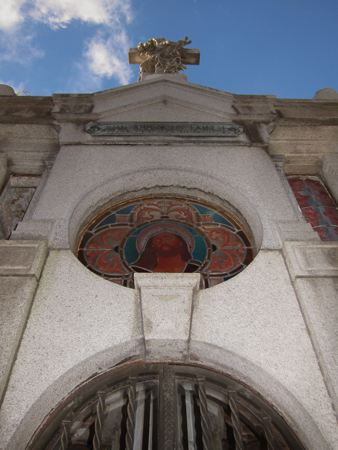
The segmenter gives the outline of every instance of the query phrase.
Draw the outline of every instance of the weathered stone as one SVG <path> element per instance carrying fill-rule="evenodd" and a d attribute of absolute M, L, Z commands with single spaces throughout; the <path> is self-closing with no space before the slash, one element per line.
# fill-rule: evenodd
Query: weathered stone
<path fill-rule="evenodd" d="M 46 245 L 44 242 L 30 241 L 0 241 L 0 275 L 9 275 L 13 276 L 24 275 L 29 275 L 39 279 L 45 260 L 47 253 Z"/>
<path fill-rule="evenodd" d="M 0 399 L 2 399 L 6 383 L 19 346 L 22 333 L 25 325 L 37 284 L 36 278 L 20 277 L 12 276 L 8 277 L 0 276 L 0 308 L 1 312 L 0 317 Z"/>
<path fill-rule="evenodd" d="M 313 98 L 315 100 L 330 100 L 337 101 L 338 99 L 338 94 L 334 88 L 326 88 L 318 90 Z"/>
<path fill-rule="evenodd" d="M 0 191 L 1 191 L 4 185 L 7 178 L 7 155 L 5 154 L 0 154 Z"/>
<path fill-rule="evenodd" d="M 287 262 L 290 274 L 293 280 L 297 277 L 313 277 L 338 276 L 338 243 L 332 242 L 320 242 L 316 243 L 306 242 L 285 242 L 283 251 Z"/>
<path fill-rule="evenodd" d="M 133 363 L 172 361 L 195 364 L 227 374 L 248 385 L 280 412 L 308 450 L 332 450 L 337 448 L 338 428 L 333 404 L 337 409 L 336 312 L 337 244 L 321 242 L 302 217 L 283 172 L 321 174 L 333 196 L 337 198 L 336 190 L 338 102 L 332 99 L 292 100 L 266 96 L 236 95 L 189 83 L 177 74 L 146 73 L 143 82 L 92 94 L 62 94 L 47 98 L 35 97 L 0 96 L 1 177 L 4 181 L 13 172 L 22 175 L 43 175 L 27 211 L 1 250 L 0 281 L 6 282 L 6 329 L 14 323 L 8 334 L 3 366 L 6 391 L 0 414 L 0 449 L 23 450 L 41 425 L 73 391 L 111 370 L 124 372 Z M 107 207 L 133 199 L 158 195 L 191 198 L 227 209 L 239 226 L 252 230 L 255 258 L 240 274 L 214 287 L 196 293 L 198 274 L 136 274 L 136 291 L 109 282 L 87 269 L 74 255 L 82 230 Z M 127 122 L 173 122 L 234 123 L 244 129 L 239 136 L 94 136 L 86 132 L 86 126 L 98 122 Z M 28 306 L 45 257 L 44 245 L 48 246 L 49 252 L 26 325 Z M 14 297 L 17 309 L 8 310 Z M 24 187 L 16 177 L 16 188 Z M 86 258 L 94 257 L 89 249 Z M 22 177 L 28 184 L 33 179 Z"/>
<path fill-rule="evenodd" d="M 20 220 L 21 221 L 27 210 L 35 191 L 36 183 L 38 177 L 10 177 L 5 188 L 0 197 L 0 220 L 5 238 L 8 239 Z"/>
<path fill-rule="evenodd" d="M 283 243 L 286 241 L 320 241 L 320 239 L 317 232 L 313 230 L 311 224 L 305 222 L 297 221 L 282 221 L 275 223 L 280 237 Z"/>
<path fill-rule="evenodd" d="M 28 414 L 30 418 L 20 430 L 20 437 L 8 448 L 24 449 L 29 438 L 52 408 L 66 395 L 80 382 L 85 380 L 93 374 L 114 366 L 122 360 L 126 351 L 134 356 L 144 355 L 144 341 L 142 335 L 141 312 L 134 290 L 123 288 L 98 277 L 89 271 L 68 250 L 50 252 L 34 302 L 11 378 L 11 392 L 4 401 L 0 415 L 2 434 L 0 438 L 0 448 L 5 448 L 4 442 L 13 434 L 22 415 Z"/>
<path fill-rule="evenodd" d="M 329 190 L 333 196 L 338 205 L 338 153 L 333 154 L 327 154 L 323 156 L 322 163 L 322 167 L 321 174 L 326 183 Z"/>
<path fill-rule="evenodd" d="M 320 442 L 315 435 L 315 430 L 308 426 L 308 419 L 302 413 L 298 418 L 293 414 L 300 405 L 304 406 L 322 430 L 331 430 L 330 443 L 320 445 L 326 448 L 335 448 L 338 437 L 338 429 L 334 431 L 336 418 L 327 415 L 331 401 L 326 389 L 299 305 L 296 295 L 281 253 L 276 251 L 261 251 L 250 265 L 238 275 L 227 282 L 206 290 L 199 291 L 194 306 L 191 329 L 190 353 L 199 357 L 199 362 L 215 368 L 219 367 L 253 387 L 274 404 L 278 398 L 279 408 L 287 414 L 290 421 L 302 429 L 306 429 L 306 442 L 309 447 L 315 449 Z M 287 395 L 280 399 L 280 386 L 287 389 Z M 252 368 L 247 371 L 247 364 Z"/>
<path fill-rule="evenodd" d="M 145 274 L 137 273 L 135 277 L 136 288 L 138 289 L 142 311 L 143 325 L 147 359 L 149 361 L 165 361 L 170 360 L 185 361 L 187 356 L 190 328 L 190 323 L 193 305 L 194 300 L 198 289 L 200 278 L 200 274 Z"/>
<path fill-rule="evenodd" d="M 315 347 L 327 385 L 335 406 L 335 410 L 338 411 L 338 334 L 337 330 L 338 318 L 338 275 L 334 278 L 311 278 L 297 278 L 295 284 L 296 290 L 312 341 Z M 338 266 L 337 260 L 336 267 Z"/>
<path fill-rule="evenodd" d="M 0 95 L 3 96 L 10 96 L 15 95 L 14 89 L 10 86 L 2 84 L 0 84 Z"/>

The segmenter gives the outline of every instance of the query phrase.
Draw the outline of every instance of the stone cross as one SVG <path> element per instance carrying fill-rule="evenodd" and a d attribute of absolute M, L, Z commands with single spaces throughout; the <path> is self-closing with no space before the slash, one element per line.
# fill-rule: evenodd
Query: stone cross
<path fill-rule="evenodd" d="M 184 49 L 185 45 L 192 43 L 186 36 L 184 40 L 180 40 L 177 42 L 169 41 L 164 38 L 150 39 L 144 44 L 140 43 L 136 48 L 130 48 L 128 54 L 129 64 L 140 64 L 140 74 L 149 73 L 177 73 L 181 70 L 187 69 L 186 68 L 185 64 L 192 65 L 198 65 L 200 60 L 200 51 L 197 49 Z"/>

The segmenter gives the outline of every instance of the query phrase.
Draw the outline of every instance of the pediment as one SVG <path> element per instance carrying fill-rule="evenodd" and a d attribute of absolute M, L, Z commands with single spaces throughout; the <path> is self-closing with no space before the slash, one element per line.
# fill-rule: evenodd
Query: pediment
<path fill-rule="evenodd" d="M 142 82 L 115 89 L 94 94 L 94 107 L 93 111 L 98 121 L 184 121 L 188 122 L 195 121 L 215 122 L 231 120 L 236 113 L 233 107 L 233 95 L 228 93 L 185 82 L 177 82 L 165 78 L 147 82 Z"/>
<path fill-rule="evenodd" d="M 190 83 L 174 76 L 162 76 L 158 78 L 91 94 L 58 94 L 53 96 L 54 107 L 52 115 L 60 127 L 59 139 L 61 144 L 80 143 L 107 143 L 112 141 L 109 136 L 97 138 L 88 134 L 87 128 L 96 123 L 127 122 L 231 122 L 243 127 L 245 131 L 237 141 L 253 142 L 265 145 L 268 141 L 269 135 L 265 128 L 257 129 L 257 123 L 269 124 L 275 120 L 276 114 L 274 108 L 275 96 L 255 96 L 237 95 Z M 136 137 L 131 137 L 130 142 L 138 141 Z M 115 144 L 119 140 L 114 138 Z"/>

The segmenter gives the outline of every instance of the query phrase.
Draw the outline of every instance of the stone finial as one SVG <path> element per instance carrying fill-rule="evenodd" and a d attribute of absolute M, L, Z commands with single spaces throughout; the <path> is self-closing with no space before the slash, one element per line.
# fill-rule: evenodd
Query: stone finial
<path fill-rule="evenodd" d="M 337 101 L 338 99 L 338 94 L 334 88 L 325 88 L 317 91 L 313 99 L 318 100 L 332 100 Z"/>
<path fill-rule="evenodd" d="M 177 74 L 182 70 L 186 69 L 186 64 L 190 64 L 199 65 L 200 53 L 198 49 L 185 49 L 184 47 L 192 42 L 186 36 L 184 40 L 174 42 L 166 39 L 162 37 L 163 38 L 150 39 L 144 44 L 140 42 L 136 49 L 134 48 L 129 49 L 129 64 L 140 64 L 140 74 L 142 75 L 146 73 L 156 73 Z"/>
<path fill-rule="evenodd" d="M 0 96 L 10 96 L 15 95 L 14 89 L 10 86 L 4 84 L 0 84 Z"/>

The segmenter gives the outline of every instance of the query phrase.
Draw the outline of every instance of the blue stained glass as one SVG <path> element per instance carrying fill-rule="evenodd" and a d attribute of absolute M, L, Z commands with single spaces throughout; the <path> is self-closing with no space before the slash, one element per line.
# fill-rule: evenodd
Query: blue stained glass
<path fill-rule="evenodd" d="M 197 209 L 199 213 L 204 215 L 209 214 L 214 214 L 214 211 L 211 210 L 205 207 L 195 204 L 192 203 L 193 206 Z"/>
<path fill-rule="evenodd" d="M 138 258 L 139 254 L 136 247 L 136 243 L 137 237 L 136 233 L 133 233 L 133 236 L 130 236 L 127 241 L 124 247 L 124 254 L 126 262 L 129 264 L 133 263 Z"/>
<path fill-rule="evenodd" d="M 205 242 L 201 235 L 197 235 L 199 236 L 195 236 L 195 247 L 193 251 L 192 250 L 192 255 L 194 259 L 199 261 L 203 263 L 205 259 L 207 254 L 207 250 Z"/>
<path fill-rule="evenodd" d="M 127 207 L 121 209 L 117 211 L 116 210 L 116 214 L 121 214 L 125 215 L 130 213 L 134 208 L 136 205 L 137 204 L 132 204 L 134 205 L 131 205 Z"/>
<path fill-rule="evenodd" d="M 228 226 L 232 228 L 233 229 L 235 229 L 235 227 L 228 221 L 223 217 L 217 213 L 214 213 L 213 217 L 213 221 L 216 223 L 220 223 Z"/>

